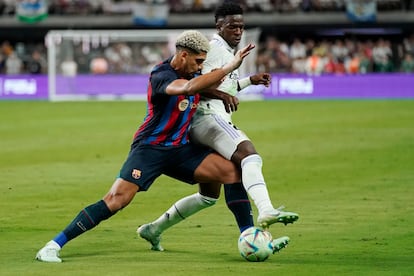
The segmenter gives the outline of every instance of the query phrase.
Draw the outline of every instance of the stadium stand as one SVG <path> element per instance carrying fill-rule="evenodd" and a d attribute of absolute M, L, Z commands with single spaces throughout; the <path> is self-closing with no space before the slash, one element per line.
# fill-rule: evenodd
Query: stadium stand
<path fill-rule="evenodd" d="M 49 14 L 54 15 L 90 14 L 105 15 L 128 14 L 133 11 L 134 5 L 138 2 L 149 2 L 159 4 L 169 4 L 171 13 L 185 13 L 190 12 L 194 13 L 211 12 L 220 1 L 218 0 L 160 0 L 152 1 L 112 0 L 48 0 Z M 247 12 L 257 11 L 270 12 L 283 12 L 306 11 L 344 11 L 346 0 L 241 0 L 237 1 L 242 4 Z M 377 0 L 377 7 L 379 11 L 406 10 L 413 10 L 413 5 L 412 0 Z M 0 14 L 9 15 L 13 15 L 16 10 L 16 0 L 0 0 Z"/>
<path fill-rule="evenodd" d="M 248 26 L 262 28 L 263 32 L 261 36 L 256 65 L 257 69 L 273 72 L 317 74 L 327 73 L 332 74 L 359 74 L 373 72 L 413 72 L 414 40 L 414 6 L 411 0 L 376 0 L 376 8 L 378 12 L 378 22 L 357 24 L 345 18 L 346 0 L 240 0 L 246 11 L 245 19 Z M 46 73 L 46 49 L 43 39 L 48 30 L 54 28 L 66 29 L 71 28 L 148 28 L 148 26 L 134 26 L 130 20 L 137 2 L 153 3 L 155 5 L 168 5 L 170 22 L 164 28 L 186 28 L 188 22 L 196 18 L 194 28 L 211 28 L 213 11 L 219 0 L 156 0 L 152 1 L 108 0 L 51 0 L 46 2 L 48 6 L 48 18 L 43 22 L 27 26 L 16 20 L 16 1 L 0 0 L 0 74 L 33 73 Z M 112 45 L 106 49 L 100 49 L 99 54 L 108 61 L 108 73 L 145 73 L 155 60 L 166 55 L 165 45 L 148 45 L 144 47 L 125 44 L 123 45 Z M 85 59 L 90 60 L 96 57 L 96 51 L 90 53 L 94 56 L 80 58 L 75 55 L 78 72 L 90 73 L 90 68 Z M 35 55 L 37 62 L 32 62 Z M 34 64 L 39 68 L 34 71 Z M 118 63 L 123 59 L 123 65 Z M 351 28 L 356 28 L 360 33 Z"/>

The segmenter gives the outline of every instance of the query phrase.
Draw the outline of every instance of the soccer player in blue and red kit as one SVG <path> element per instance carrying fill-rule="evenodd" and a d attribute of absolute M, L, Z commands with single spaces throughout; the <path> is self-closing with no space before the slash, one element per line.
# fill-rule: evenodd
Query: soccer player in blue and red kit
<path fill-rule="evenodd" d="M 108 219 L 131 202 L 137 192 L 146 191 L 158 176 L 164 174 L 191 184 L 199 183 L 199 192 L 175 203 L 174 209 L 166 219 L 171 226 L 185 218 L 207 207 L 214 205 L 220 195 L 220 187 L 222 183 L 235 183 L 240 182 L 240 174 L 235 165 L 207 148 L 189 143 L 187 132 L 191 118 L 199 102 L 199 93 L 205 89 L 217 86 L 224 76 L 240 66 L 243 60 L 255 46 L 249 45 L 238 51 L 233 60 L 221 68 L 194 78 L 201 70 L 209 48 L 209 40 L 198 31 L 186 31 L 179 36 L 176 42 L 176 53 L 169 59 L 156 67 L 151 73 L 148 90 L 148 104 L 147 115 L 144 122 L 135 135 L 129 154 L 120 171 L 119 175 L 104 198 L 84 208 L 79 213 L 67 226 L 42 248 L 36 254 L 36 260 L 47 262 L 61 262 L 59 255 L 62 247 L 68 242 L 96 226 L 102 221 Z M 222 99 L 228 109 L 232 111 L 236 109 L 237 99 L 216 90 L 215 96 Z M 214 89 L 208 90 L 214 96 Z"/>

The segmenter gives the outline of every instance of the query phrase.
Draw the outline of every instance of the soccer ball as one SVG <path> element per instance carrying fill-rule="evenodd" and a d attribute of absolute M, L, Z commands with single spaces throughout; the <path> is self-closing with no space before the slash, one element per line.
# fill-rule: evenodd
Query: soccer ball
<path fill-rule="evenodd" d="M 266 260 L 273 252 L 272 236 L 269 232 L 255 226 L 249 228 L 242 232 L 239 238 L 238 243 L 238 248 L 240 253 L 242 257 L 248 261 L 255 262 L 261 262 Z"/>

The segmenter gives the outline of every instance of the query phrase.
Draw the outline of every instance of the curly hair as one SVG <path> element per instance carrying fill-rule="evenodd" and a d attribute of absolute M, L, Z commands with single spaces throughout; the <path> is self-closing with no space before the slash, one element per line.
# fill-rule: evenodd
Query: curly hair
<path fill-rule="evenodd" d="M 229 15 L 243 15 L 243 10 L 242 8 L 237 2 L 233 1 L 225 1 L 219 6 L 218 6 L 215 12 L 215 20 L 216 24 L 217 22 L 220 18 L 223 18 Z"/>
<path fill-rule="evenodd" d="M 179 35 L 176 41 L 176 47 L 179 48 L 185 48 L 190 50 L 198 54 L 201 52 L 205 52 L 206 53 L 208 52 L 210 48 L 209 44 L 209 40 L 200 32 L 196 30 L 189 30 L 185 31 Z"/>

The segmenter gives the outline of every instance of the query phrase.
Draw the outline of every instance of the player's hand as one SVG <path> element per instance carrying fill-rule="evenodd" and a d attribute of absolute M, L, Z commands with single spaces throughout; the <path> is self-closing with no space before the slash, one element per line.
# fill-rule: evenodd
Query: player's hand
<path fill-rule="evenodd" d="M 202 93 L 203 96 L 213 99 L 218 99 L 222 101 L 224 105 L 226 112 L 228 113 L 232 112 L 237 111 L 237 107 L 239 103 L 238 97 L 232 96 L 224 92 L 217 89 L 211 87 L 211 88 L 203 90 Z"/>
<path fill-rule="evenodd" d="M 224 94 L 221 99 L 222 100 L 225 107 L 226 112 L 228 113 L 237 111 L 237 109 L 239 102 L 238 98 L 234 96 L 232 96 L 226 93 L 222 93 Z"/>
<path fill-rule="evenodd" d="M 228 73 L 235 70 L 236 69 L 240 66 L 244 58 L 249 54 L 251 50 L 255 48 L 255 45 L 253 44 L 248 44 L 248 45 L 241 49 L 237 51 L 235 55 L 233 60 L 227 64 L 223 66 L 223 70 L 224 70 Z"/>
<path fill-rule="evenodd" d="M 271 75 L 268 73 L 260 73 L 250 76 L 250 80 L 252 84 L 256 85 L 260 85 L 261 84 L 267 86 L 265 87 L 269 87 L 269 86 L 271 82 Z"/>
<path fill-rule="evenodd" d="M 241 59 L 240 62 L 240 64 L 242 60 L 249 54 L 251 50 L 255 48 L 255 45 L 250 43 L 251 44 L 249 44 L 243 48 L 237 51 L 235 55 L 236 58 L 240 58 Z"/>

